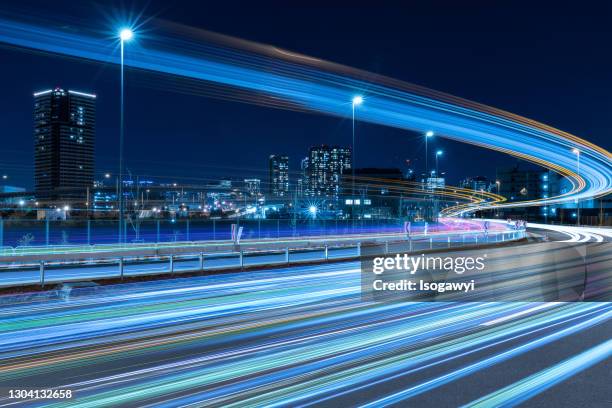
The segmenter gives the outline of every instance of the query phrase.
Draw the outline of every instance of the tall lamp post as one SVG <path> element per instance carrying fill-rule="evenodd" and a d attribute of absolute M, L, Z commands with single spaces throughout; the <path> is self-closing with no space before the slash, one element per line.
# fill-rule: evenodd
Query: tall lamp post
<path fill-rule="evenodd" d="M 438 183 L 439 176 L 438 161 L 439 156 L 443 155 L 443 150 L 437 150 L 435 156 L 435 180 L 432 184 L 432 188 L 438 188 L 439 184 Z M 437 196 L 432 190 L 434 202 L 434 215 L 433 219 L 437 221 L 438 220 L 439 212 L 439 205 Z"/>
<path fill-rule="evenodd" d="M 499 197 L 500 193 L 500 188 L 501 182 L 500 180 L 496 180 L 495 182 L 497 189 L 497 194 Z M 499 208 L 497 208 L 497 215 L 499 218 Z"/>
<path fill-rule="evenodd" d="M 576 155 L 577 161 L 577 173 L 579 179 L 580 177 L 580 150 L 576 148 L 575 148 L 571 151 Z M 577 216 L 576 225 L 580 227 L 580 201 L 581 200 L 577 199 Z"/>
<path fill-rule="evenodd" d="M 119 159 L 119 184 L 118 188 L 119 200 L 119 243 L 124 243 L 125 239 L 124 234 L 124 217 L 125 209 L 123 193 L 123 170 L 124 162 L 123 158 L 124 152 L 124 44 L 133 38 L 133 31 L 128 28 L 124 28 L 119 32 L 120 44 L 120 123 Z"/>
<path fill-rule="evenodd" d="M 425 133 L 425 168 L 426 166 L 425 171 L 426 177 L 429 173 L 428 162 L 428 139 L 434 136 L 434 132 L 430 130 Z"/>
<path fill-rule="evenodd" d="M 352 196 L 353 204 L 351 214 L 353 221 L 354 226 L 355 210 L 355 204 L 354 206 L 355 198 L 355 108 L 363 103 L 363 97 L 359 95 L 355 95 L 352 100 L 352 140 L 351 155 L 352 183 Z"/>
<path fill-rule="evenodd" d="M 429 172 L 428 165 L 428 139 L 434 136 L 434 132 L 430 130 L 425 133 L 425 182 L 423 190 L 424 189 L 425 191 L 428 182 L 428 178 L 431 177 L 431 173 Z M 429 198 L 433 199 L 433 196 Z M 427 214 L 428 210 L 426 213 Z"/>
<path fill-rule="evenodd" d="M 351 161 L 352 161 L 351 165 L 352 171 L 352 192 L 353 200 L 355 195 L 355 108 L 363 103 L 363 97 L 358 95 L 353 97 L 352 102 L 352 156 Z"/>
<path fill-rule="evenodd" d="M 435 159 L 436 165 L 436 177 L 439 177 L 438 162 L 438 157 L 442 155 L 443 153 L 443 151 L 441 150 L 437 150 L 439 151 L 436 151 Z"/>

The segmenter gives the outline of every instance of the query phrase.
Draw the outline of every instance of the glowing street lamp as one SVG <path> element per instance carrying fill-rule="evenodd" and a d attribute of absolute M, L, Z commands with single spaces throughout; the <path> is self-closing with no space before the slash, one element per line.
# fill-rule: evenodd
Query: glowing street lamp
<path fill-rule="evenodd" d="M 444 154 L 442 150 L 439 150 L 437 151 L 436 152 L 435 158 L 436 162 L 436 177 L 439 177 L 438 166 L 438 157 Z"/>
<path fill-rule="evenodd" d="M 500 195 L 500 188 L 501 182 L 500 180 L 496 180 L 495 182 L 497 190 L 497 195 Z M 499 207 L 497 210 L 497 216 L 499 216 Z"/>
<path fill-rule="evenodd" d="M 308 210 L 311 215 L 314 218 L 312 219 L 316 218 L 316 215 L 318 211 L 318 209 L 315 205 L 311 205 Z"/>
<path fill-rule="evenodd" d="M 355 193 L 356 195 L 355 186 L 355 167 L 356 169 L 355 162 L 355 110 L 356 106 L 362 105 L 364 100 L 362 96 L 356 94 L 352 99 L 352 137 L 351 158 L 352 180 L 352 198 L 355 199 Z M 351 216 L 354 223 L 354 214 L 352 211 Z"/>
<path fill-rule="evenodd" d="M 119 31 L 120 45 L 120 121 L 119 172 L 118 192 L 119 196 L 119 242 L 123 244 L 124 205 L 123 192 L 123 172 L 124 132 L 124 43 L 131 40 L 134 35 L 133 31 L 129 28 L 124 28 Z"/>
<path fill-rule="evenodd" d="M 133 31 L 129 28 L 125 28 L 121 30 L 119 34 L 121 42 L 122 41 L 128 41 L 132 39 L 133 37 Z"/>
<path fill-rule="evenodd" d="M 572 153 L 576 155 L 577 161 L 577 172 L 578 180 L 580 177 L 580 150 L 576 148 L 572 148 Z M 576 225 L 579 226 L 580 224 L 580 199 L 577 199 L 577 208 Z"/>
<path fill-rule="evenodd" d="M 428 139 L 434 136 L 434 132 L 430 130 L 425 133 L 425 159 L 426 157 L 425 164 L 425 171 L 426 175 L 429 171 L 428 166 Z"/>
<path fill-rule="evenodd" d="M 355 95 L 352 100 L 352 156 L 351 160 L 352 176 L 352 195 L 355 196 L 355 107 L 360 106 L 363 102 L 363 97 L 359 95 Z"/>

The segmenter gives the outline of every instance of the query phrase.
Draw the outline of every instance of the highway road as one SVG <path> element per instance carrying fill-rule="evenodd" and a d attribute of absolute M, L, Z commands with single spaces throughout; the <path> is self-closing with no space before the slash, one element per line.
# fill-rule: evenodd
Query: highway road
<path fill-rule="evenodd" d="M 333 263 L 97 287 L 96 293 L 74 291 L 69 299 L 60 298 L 53 291 L 29 295 L 0 296 L 0 406 L 59 406 L 82 407 L 117 406 L 219 406 L 228 407 L 295 406 L 511 406 L 525 401 L 526 406 L 605 406 L 612 400 L 609 387 L 612 350 L 612 303 L 606 302 L 422 302 L 375 303 L 362 300 L 358 262 L 340 262 Z M 7 398 L 10 389 L 35 389 L 51 387 L 73 391 L 74 399 L 62 401 L 18 401 Z"/>

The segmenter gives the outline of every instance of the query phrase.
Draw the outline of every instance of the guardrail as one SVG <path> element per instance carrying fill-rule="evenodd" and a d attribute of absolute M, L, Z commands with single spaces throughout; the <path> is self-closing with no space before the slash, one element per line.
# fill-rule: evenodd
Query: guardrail
<path fill-rule="evenodd" d="M 524 237 L 524 231 L 465 231 L 442 234 L 424 234 L 408 236 L 404 234 L 384 234 L 361 236 L 324 237 L 311 239 L 298 239 L 245 241 L 238 244 L 231 242 L 187 242 L 168 244 L 132 244 L 128 246 L 104 245 L 70 247 L 13 248 L 11 253 L 0 256 L 0 286 L 20 286 L 26 284 L 44 284 L 72 281 L 111 278 L 123 278 L 129 276 L 167 274 L 234 268 L 242 269 L 253 266 L 285 264 L 346 259 L 353 259 L 359 256 L 361 245 L 365 243 L 383 243 L 387 251 L 406 251 L 410 252 L 430 249 L 460 247 L 513 240 Z M 130 273 L 127 266 L 142 266 L 146 269 Z M 225 260 L 226 264 L 208 265 L 212 259 Z M 257 257 L 266 257 L 263 262 L 256 262 Z M 2 279 L 12 273 L 12 281 Z M 23 273 L 24 280 L 13 275 Z M 84 273 L 72 273 L 79 269 Z M 279 259 L 270 259 L 275 256 Z"/>

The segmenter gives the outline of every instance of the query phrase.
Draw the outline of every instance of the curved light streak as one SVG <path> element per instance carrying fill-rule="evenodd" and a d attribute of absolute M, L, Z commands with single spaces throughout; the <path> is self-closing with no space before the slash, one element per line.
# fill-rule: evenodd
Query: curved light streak
<path fill-rule="evenodd" d="M 359 120 L 376 124 L 419 132 L 434 131 L 438 136 L 503 152 L 548 168 L 568 178 L 573 186 L 570 192 L 557 196 L 538 200 L 498 204 L 483 204 L 469 209 L 481 209 L 493 207 L 516 207 L 557 204 L 588 199 L 608 194 L 612 188 L 612 166 L 610 152 L 587 141 L 538 122 L 490 107 L 388 78 L 269 47 L 216 35 L 209 35 L 206 42 L 160 37 L 138 44 L 132 44 L 125 60 L 126 66 L 212 82 L 269 96 L 290 103 L 311 111 L 342 117 L 350 116 L 350 101 L 357 91 L 366 96 L 368 102 L 360 107 Z M 119 63 L 119 57 L 112 42 L 99 36 L 43 27 L 0 18 L 0 42 L 29 48 L 102 62 Z M 580 174 L 575 173 L 576 161 L 572 149 L 578 149 L 581 153 Z"/>

